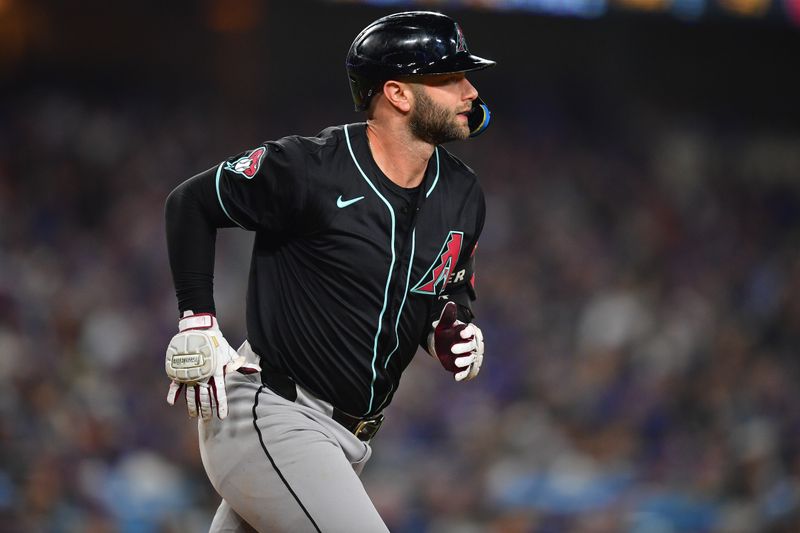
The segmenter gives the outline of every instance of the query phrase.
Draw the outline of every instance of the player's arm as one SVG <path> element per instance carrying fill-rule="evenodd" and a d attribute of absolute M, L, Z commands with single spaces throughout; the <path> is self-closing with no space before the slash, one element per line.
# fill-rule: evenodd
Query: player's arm
<path fill-rule="evenodd" d="M 178 333 L 171 339 L 166 352 L 165 369 L 171 381 L 166 400 L 172 405 L 185 393 L 189 415 L 209 419 L 215 410 L 220 419 L 224 419 L 228 412 L 224 378 L 226 373 L 236 370 L 246 373 L 260 371 L 257 365 L 245 362 L 231 347 L 220 331 L 216 316 L 213 295 L 213 273 L 217 228 L 233 226 L 215 200 L 215 169 L 210 169 L 180 184 L 167 198 L 165 209 L 168 254 L 179 307 Z"/>
<path fill-rule="evenodd" d="M 177 296 L 180 316 L 178 332 L 171 341 L 166 353 L 165 370 L 171 381 L 167 401 L 173 405 L 184 391 L 190 416 L 211 417 L 214 409 L 221 420 L 228 414 L 224 378 L 226 372 L 237 370 L 244 373 L 260 371 L 257 365 L 245 362 L 230 346 L 220 331 L 216 316 L 213 295 L 213 271 L 217 228 L 239 226 L 246 229 L 279 232 L 285 229 L 292 214 L 298 211 L 302 195 L 302 180 L 293 179 L 296 166 L 280 144 L 270 144 L 275 155 L 267 159 L 268 146 L 262 146 L 231 159 L 182 183 L 169 196 L 166 203 L 166 225 L 168 254 Z"/>
<path fill-rule="evenodd" d="M 232 227 L 278 233 L 296 231 L 299 226 L 295 221 L 300 219 L 306 197 L 305 162 L 297 145 L 287 140 L 268 143 L 234 157 L 180 184 L 168 197 L 166 203 L 166 229 L 169 260 L 181 315 L 186 311 L 214 313 L 213 288 L 213 271 L 217 228 Z"/>
<path fill-rule="evenodd" d="M 478 297 L 475 288 L 475 253 L 478 245 L 473 245 L 468 257 L 460 262 L 450 274 L 445 288 L 431 307 L 429 323 L 439 317 L 445 305 L 449 301 L 457 304 L 457 319 L 466 323 L 471 323 L 475 317 L 471 303 Z"/>
<path fill-rule="evenodd" d="M 196 313 L 215 313 L 213 294 L 213 274 L 217 228 L 230 227 L 234 225 L 225 215 L 215 197 L 215 169 L 212 168 L 185 181 L 172 191 L 166 200 L 165 211 L 167 244 L 169 261 L 181 315 L 190 310 Z"/>
<path fill-rule="evenodd" d="M 430 326 L 426 332 L 422 345 L 429 354 L 438 358 L 445 369 L 453 373 L 456 381 L 467 381 L 476 377 L 480 370 L 483 360 L 484 348 L 483 333 L 472 321 L 474 316 L 470 302 L 476 298 L 474 287 L 474 276 L 470 275 L 467 281 L 452 287 L 448 286 L 433 304 Z M 470 272 L 475 259 L 471 256 L 469 261 L 460 269 L 456 269 L 455 274 Z"/>
<path fill-rule="evenodd" d="M 479 209 L 474 237 L 468 257 L 459 263 L 451 274 L 444 290 L 431 307 L 429 325 L 420 344 L 431 355 L 438 358 L 445 369 L 453 373 L 457 381 L 467 381 L 476 377 L 479 372 L 483 361 L 484 343 L 482 331 L 473 322 L 475 316 L 472 309 L 472 303 L 477 297 L 475 289 L 475 252 L 477 248 L 477 242 L 483 227 L 485 215 L 485 205 L 482 193 L 478 197 Z"/>

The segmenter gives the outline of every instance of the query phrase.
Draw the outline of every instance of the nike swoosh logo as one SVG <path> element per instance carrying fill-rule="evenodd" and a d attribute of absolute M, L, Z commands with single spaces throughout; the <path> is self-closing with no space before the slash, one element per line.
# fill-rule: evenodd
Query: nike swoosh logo
<path fill-rule="evenodd" d="M 351 205 L 365 198 L 362 196 L 348 200 L 343 200 L 341 194 L 337 199 L 337 205 L 339 208 L 343 208 Z"/>

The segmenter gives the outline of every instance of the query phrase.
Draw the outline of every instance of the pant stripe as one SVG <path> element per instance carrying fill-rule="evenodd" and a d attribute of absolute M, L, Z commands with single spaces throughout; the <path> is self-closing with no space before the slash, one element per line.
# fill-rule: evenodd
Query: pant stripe
<path fill-rule="evenodd" d="M 253 424 L 258 435 L 261 446 L 272 466 L 289 491 L 300 506 L 305 514 L 311 522 L 317 532 L 321 533 L 320 529 L 305 507 L 287 481 L 277 466 L 264 443 L 262 434 L 257 424 L 257 420 L 256 409 L 258 405 L 259 395 L 264 388 L 264 385 L 261 385 L 256 393 L 253 409 Z"/>

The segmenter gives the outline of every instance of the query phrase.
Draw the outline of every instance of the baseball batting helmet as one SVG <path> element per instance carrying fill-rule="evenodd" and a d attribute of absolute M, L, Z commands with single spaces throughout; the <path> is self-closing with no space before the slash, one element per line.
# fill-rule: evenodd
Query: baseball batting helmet
<path fill-rule="evenodd" d="M 353 42 L 347 55 L 346 66 L 356 112 L 366 110 L 372 97 L 379 92 L 386 81 L 412 75 L 428 75 L 475 71 L 494 66 L 495 62 L 470 54 L 462 29 L 454 20 L 440 13 L 419 11 L 393 14 L 376 20 L 359 33 Z M 491 113 L 479 97 L 474 103 L 469 123 L 472 137 L 479 134 L 488 126 Z"/>

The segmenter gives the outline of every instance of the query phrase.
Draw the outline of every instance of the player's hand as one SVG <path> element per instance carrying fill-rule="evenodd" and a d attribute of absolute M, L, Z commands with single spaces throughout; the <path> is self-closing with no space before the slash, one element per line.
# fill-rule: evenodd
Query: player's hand
<path fill-rule="evenodd" d="M 211 314 L 188 314 L 179 321 L 179 333 L 172 338 L 166 352 L 165 370 L 171 381 L 166 401 L 173 406 L 183 390 L 185 393 L 189 415 L 196 418 L 199 412 L 202 419 L 208 420 L 212 417 L 215 406 L 218 418 L 224 419 L 228 412 L 227 399 L 224 380 L 226 373 L 236 370 L 244 374 L 256 373 L 261 370 L 258 365 L 246 363 L 244 357 L 239 355 L 228 343 L 220 331 L 216 317 Z"/>
<path fill-rule="evenodd" d="M 433 331 L 428 338 L 428 350 L 431 355 L 435 355 L 446 370 L 454 373 L 455 381 L 467 381 L 474 378 L 479 372 L 483 361 L 484 349 L 483 335 L 480 329 L 473 324 L 467 324 L 457 320 L 457 305 L 453 302 L 448 302 L 444 307 L 438 320 L 433 322 Z"/>

